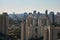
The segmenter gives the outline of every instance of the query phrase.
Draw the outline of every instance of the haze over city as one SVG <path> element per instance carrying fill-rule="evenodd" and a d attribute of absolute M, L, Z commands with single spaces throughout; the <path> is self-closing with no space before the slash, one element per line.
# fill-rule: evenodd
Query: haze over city
<path fill-rule="evenodd" d="M 60 2 L 59 4 L 60 0 L 0 0 L 0 15 L 2 12 L 13 13 L 11 12 L 19 13 L 28 12 L 32 12 L 34 10 L 38 10 L 36 11 L 43 12 L 43 14 L 46 9 L 49 11 L 59 12 L 60 10 Z"/>
<path fill-rule="evenodd" d="M 60 0 L 0 0 L 0 40 L 60 40 Z"/>

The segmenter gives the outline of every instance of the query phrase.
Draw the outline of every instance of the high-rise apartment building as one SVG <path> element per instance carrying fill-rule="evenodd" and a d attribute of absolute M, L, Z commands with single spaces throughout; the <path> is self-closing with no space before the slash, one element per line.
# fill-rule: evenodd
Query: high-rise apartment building
<path fill-rule="evenodd" d="M 0 32 L 7 35 L 8 34 L 8 30 L 9 22 L 8 15 L 5 11 L 1 16 L 0 14 L 0 29 L 1 27 Z"/>

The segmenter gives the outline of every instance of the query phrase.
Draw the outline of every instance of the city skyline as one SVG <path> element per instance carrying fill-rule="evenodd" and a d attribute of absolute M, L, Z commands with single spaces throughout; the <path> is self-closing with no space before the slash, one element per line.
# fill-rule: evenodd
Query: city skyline
<path fill-rule="evenodd" d="M 29 12 L 33 12 L 33 10 L 36 10 L 42 13 L 44 13 L 46 9 L 49 11 L 54 11 L 56 14 L 56 12 L 60 12 L 60 5 L 59 4 L 60 0 L 0 0 L 0 14 L 3 12 L 13 13 L 12 12 L 18 13 Z"/>
<path fill-rule="evenodd" d="M 2 13 L 2 16 L 0 13 L 0 40 L 60 40 L 60 14 L 58 11 L 57 16 L 56 14 L 55 16 L 53 11 L 51 11 L 48 16 L 48 10 L 45 10 L 45 14 L 41 14 L 38 12 L 37 14 L 36 11 L 33 11 L 33 15 L 32 13 L 26 14 L 28 13 L 20 14 L 9 14 L 5 12 Z"/>

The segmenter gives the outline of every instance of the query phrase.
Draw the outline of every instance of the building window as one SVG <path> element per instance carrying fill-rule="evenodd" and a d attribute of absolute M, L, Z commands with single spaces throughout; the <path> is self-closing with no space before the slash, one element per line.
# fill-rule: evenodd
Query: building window
<path fill-rule="evenodd" d="M 37 27 L 35 30 L 36 34 L 37 32 Z"/>
<path fill-rule="evenodd" d="M 58 39 L 60 39 L 60 31 L 58 34 Z"/>

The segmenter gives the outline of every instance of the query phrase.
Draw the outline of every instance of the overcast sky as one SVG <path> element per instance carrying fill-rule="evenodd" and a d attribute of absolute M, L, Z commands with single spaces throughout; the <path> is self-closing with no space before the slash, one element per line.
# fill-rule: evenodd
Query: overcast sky
<path fill-rule="evenodd" d="M 14 12 L 18 13 L 29 12 L 33 12 L 31 11 L 36 10 L 40 12 L 44 13 L 44 12 L 47 8 L 49 11 L 60 12 L 60 0 L 0 0 L 0 13 L 5 12 L 11 13 Z"/>

